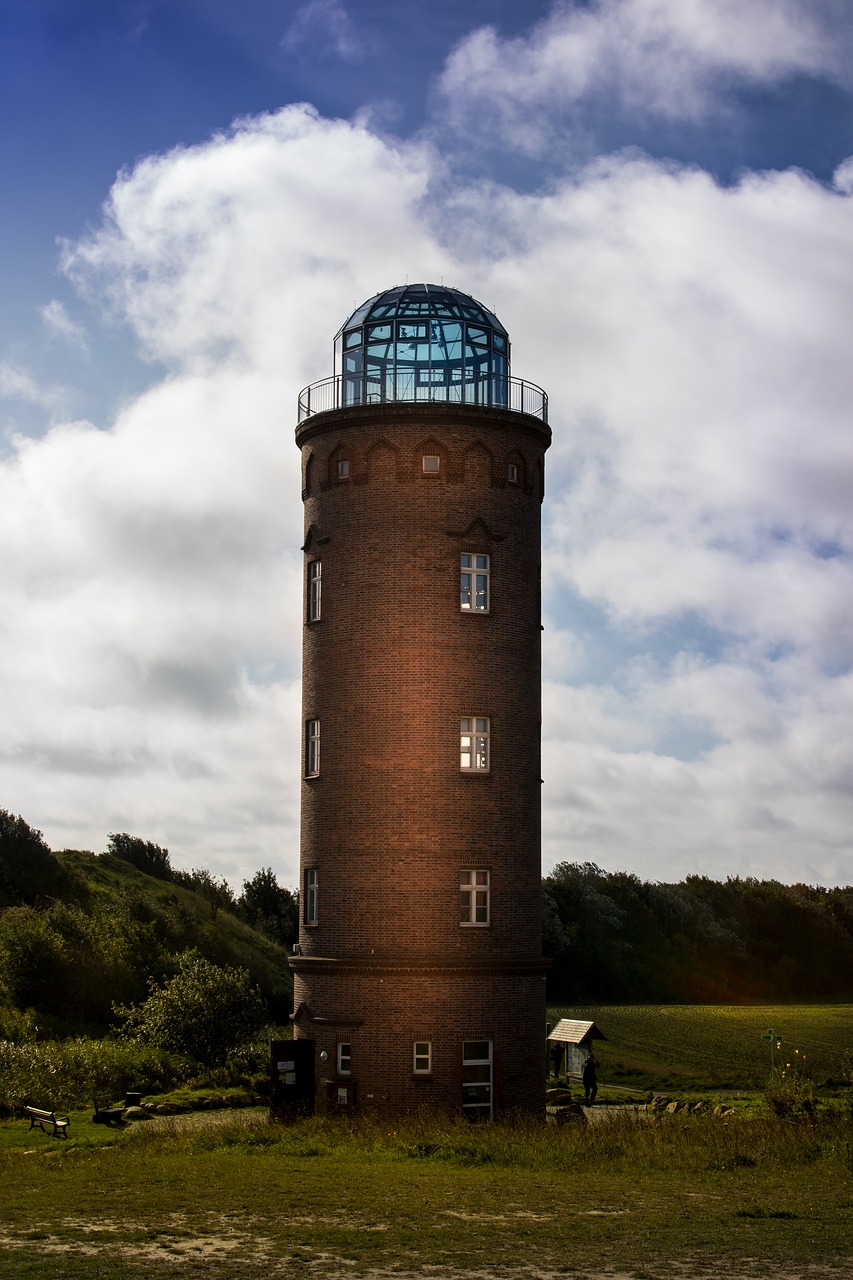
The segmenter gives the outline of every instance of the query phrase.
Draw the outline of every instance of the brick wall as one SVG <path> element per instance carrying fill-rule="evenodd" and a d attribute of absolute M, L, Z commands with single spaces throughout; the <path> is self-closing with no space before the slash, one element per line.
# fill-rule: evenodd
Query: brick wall
<path fill-rule="evenodd" d="M 464 406 L 395 404 L 335 411 L 310 418 L 296 432 L 303 454 L 306 560 L 322 564 L 322 618 L 304 625 L 303 720 L 320 720 L 320 772 L 302 783 L 302 867 L 318 870 L 318 924 L 301 930 L 303 961 L 295 960 L 297 998 L 315 1017 L 349 1018 L 354 1070 L 362 1106 L 369 1092 L 400 1108 L 419 1098 L 446 1105 L 459 1098 L 458 1065 L 462 1038 L 494 1041 L 496 1096 L 504 1107 L 541 1108 L 541 1070 L 532 1084 L 517 1064 L 543 1057 L 544 1007 L 540 935 L 540 508 L 548 427 L 527 415 Z M 487 869 L 492 880 L 489 927 L 459 926 L 459 871 L 465 868 Z M 461 552 L 490 555 L 491 596 L 489 613 L 459 609 L 459 561 Z M 490 718 L 490 770 L 465 773 L 459 767 L 459 719 L 464 716 Z M 411 1078 L 411 1039 L 442 1044 L 430 1081 Z M 307 1014 L 297 1021 L 297 1034 L 328 1038 Z M 424 454 L 440 458 L 438 475 L 423 473 Z M 518 484 L 508 482 L 509 462 L 517 468 Z M 349 475 L 337 479 L 342 460 Z"/>

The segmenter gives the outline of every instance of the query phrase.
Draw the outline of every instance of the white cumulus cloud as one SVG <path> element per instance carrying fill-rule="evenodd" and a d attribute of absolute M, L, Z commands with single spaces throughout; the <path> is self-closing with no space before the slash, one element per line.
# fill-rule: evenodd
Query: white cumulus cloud
<path fill-rule="evenodd" d="M 594 103 L 635 116 L 699 121 L 726 108 L 733 90 L 741 86 L 773 86 L 795 74 L 849 83 L 851 40 L 830 0 L 813 0 L 807 6 L 795 0 L 595 0 L 588 5 L 558 3 L 547 17 L 522 36 L 505 38 L 493 27 L 479 28 L 461 42 L 446 64 L 439 84 L 446 111 L 457 128 L 531 154 L 543 154 L 565 130 L 568 121 L 579 127 L 581 120 L 572 114 L 579 105 Z"/>
<path fill-rule="evenodd" d="M 427 147 L 396 144 L 362 124 L 327 120 L 305 107 L 240 122 L 207 143 L 144 160 L 115 183 L 100 227 L 65 251 L 66 270 L 82 291 L 133 329 L 144 351 L 166 364 L 169 375 L 99 430 L 85 422 L 59 424 L 0 462 L 0 762 L 3 802 L 44 830 L 52 844 L 102 847 L 108 830 L 130 830 L 170 846 L 179 865 L 203 864 L 234 878 L 270 863 L 292 884 L 297 856 L 301 539 L 298 458 L 292 439 L 298 388 L 331 372 L 331 338 L 354 305 L 395 282 L 443 277 L 495 307 L 513 335 L 514 371 L 549 390 L 553 431 L 545 509 L 545 860 L 589 859 L 663 880 L 694 870 L 827 880 L 850 878 L 850 661 L 853 624 L 853 452 L 850 445 L 853 205 L 843 181 L 830 190 L 801 173 L 748 174 L 728 189 L 699 169 L 622 156 L 605 159 L 539 193 L 466 183 L 447 193 L 440 159 Z"/>

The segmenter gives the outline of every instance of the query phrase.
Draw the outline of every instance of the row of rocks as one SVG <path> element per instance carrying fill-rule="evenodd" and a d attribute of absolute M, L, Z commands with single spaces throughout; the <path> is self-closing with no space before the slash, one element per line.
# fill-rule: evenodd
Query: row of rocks
<path fill-rule="evenodd" d="M 712 1108 L 710 1102 L 701 1099 L 692 1104 L 662 1095 L 656 1095 L 647 1108 L 653 1112 L 672 1114 L 681 1113 L 698 1115 L 711 1113 L 715 1116 L 730 1116 L 735 1114 L 735 1108 L 719 1104 Z"/>
<path fill-rule="evenodd" d="M 125 1119 L 142 1119 L 154 1115 L 169 1116 L 201 1111 L 244 1108 L 269 1105 L 268 1099 L 256 1094 L 227 1094 L 196 1098 L 186 1102 L 145 1102 L 138 1106 L 132 1106 L 125 1109 L 123 1114 Z"/>

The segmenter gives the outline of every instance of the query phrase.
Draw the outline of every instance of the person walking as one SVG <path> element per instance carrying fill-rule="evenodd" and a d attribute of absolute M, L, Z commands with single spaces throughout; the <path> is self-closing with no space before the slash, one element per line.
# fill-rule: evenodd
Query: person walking
<path fill-rule="evenodd" d="M 584 1090 L 584 1099 L 585 1105 L 594 1105 L 598 1089 L 597 1080 L 596 1061 L 591 1051 L 586 1058 L 582 1067 L 581 1078 Z"/>

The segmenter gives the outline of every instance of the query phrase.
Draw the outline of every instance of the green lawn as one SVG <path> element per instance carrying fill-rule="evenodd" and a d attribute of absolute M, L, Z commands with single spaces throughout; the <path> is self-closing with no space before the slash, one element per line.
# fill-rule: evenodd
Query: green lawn
<path fill-rule="evenodd" d="M 615 1084 L 636 1084 L 644 1088 L 699 1091 L 762 1088 L 770 1070 L 770 1043 L 762 1038 L 770 1027 L 782 1038 L 782 1049 L 776 1053 L 776 1065 L 804 1057 L 815 1083 L 839 1079 L 851 1070 L 853 1049 L 853 1010 L 850 1005 L 812 1006 L 560 1006 L 549 1009 L 549 1021 L 554 1025 L 562 1016 L 595 1021 L 607 1037 L 607 1042 L 596 1042 L 595 1050 L 600 1062 L 600 1077 Z"/>
<path fill-rule="evenodd" d="M 810 1276 L 849 1275 L 853 1269 L 853 1176 L 845 1141 L 850 1119 L 828 1116 L 812 1125 L 707 1117 L 629 1118 L 557 1129 L 539 1125 L 470 1127 L 444 1120 L 391 1125 L 365 1121 L 353 1128 L 316 1119 L 290 1127 L 271 1126 L 262 1112 L 208 1128 L 184 1131 L 174 1122 L 144 1123 L 106 1145 L 86 1145 L 82 1128 L 76 1145 L 45 1137 L 0 1149 L 0 1195 L 4 1208 L 0 1239 L 0 1272 L 4 1277 L 213 1276 L 417 1274 L 437 1266 L 439 1276 L 590 1275 L 609 1268 L 634 1277 L 672 1277 L 674 1264 L 732 1275 L 749 1258 L 749 1276 L 778 1274 L 781 1268 L 813 1266 Z"/>
<path fill-rule="evenodd" d="M 715 1098 L 739 1090 L 737 1115 L 664 1115 L 600 1108 L 600 1123 L 554 1127 L 532 1122 L 471 1126 L 452 1119 L 422 1116 L 411 1120 L 304 1121 L 291 1127 L 270 1125 L 263 1109 L 197 1119 L 141 1121 L 120 1131 L 92 1124 L 90 1110 L 73 1111 L 67 1141 L 29 1130 L 21 1118 L 0 1122 L 0 1277 L 56 1280 L 238 1278 L 430 1276 L 430 1280 L 554 1280 L 558 1277 L 640 1280 L 754 1280 L 780 1276 L 846 1280 L 853 1274 L 853 1109 L 850 1087 L 822 1085 L 828 1075 L 837 1081 L 851 1045 L 851 1007 L 698 1008 L 671 1006 L 553 1009 L 549 1016 L 591 1017 L 609 1037 L 600 1047 L 602 1079 Z M 769 1069 L 769 1043 L 760 1038 L 770 1025 L 783 1037 L 784 1050 L 804 1052 L 818 1084 L 816 1112 L 792 1118 L 772 1117 L 760 1093 Z"/>

